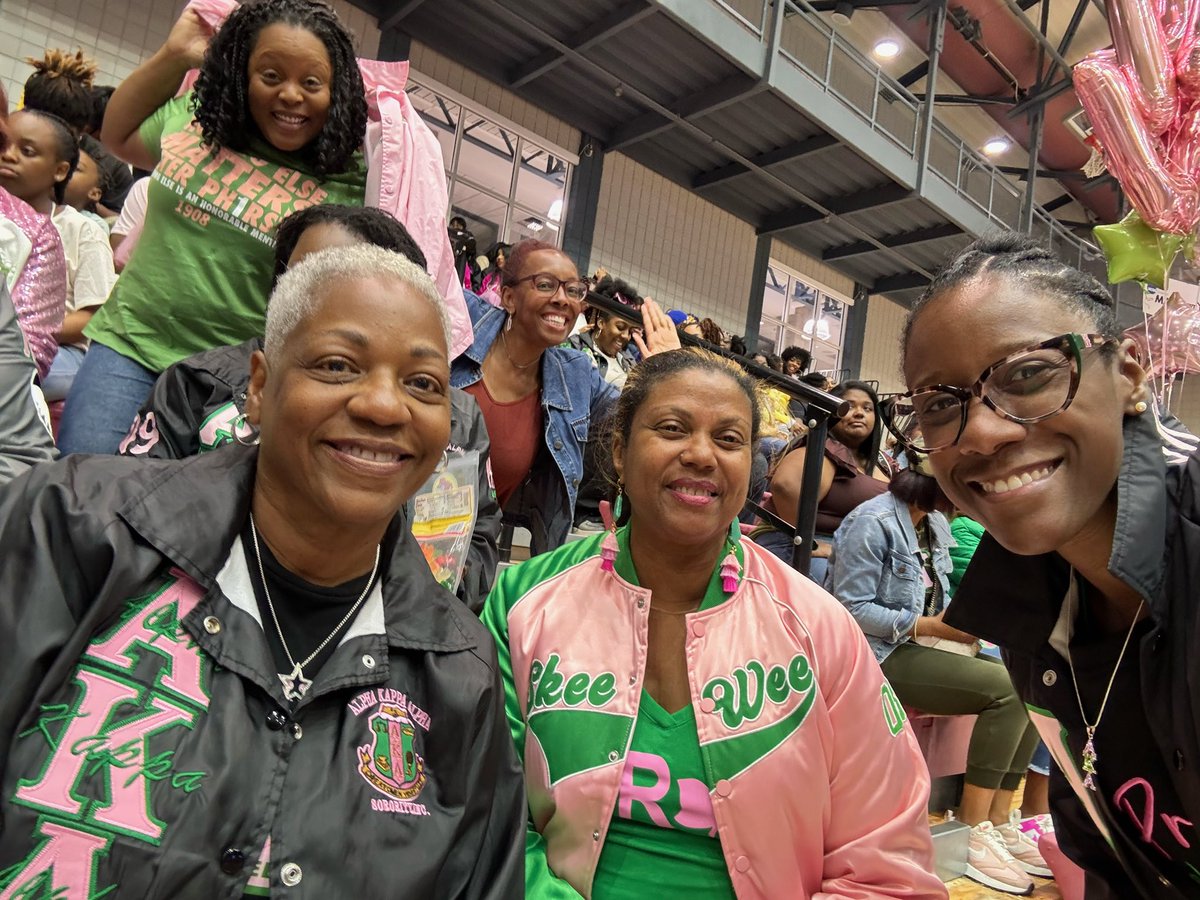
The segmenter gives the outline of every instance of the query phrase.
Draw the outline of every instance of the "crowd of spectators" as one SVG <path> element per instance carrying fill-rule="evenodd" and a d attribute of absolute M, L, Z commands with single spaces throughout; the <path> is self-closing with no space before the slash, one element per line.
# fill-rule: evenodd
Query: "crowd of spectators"
<path fill-rule="evenodd" d="M 19 798 L 0 797 L 0 887 L 25 895 L 48 878 L 61 852 L 32 851 L 51 840 L 94 885 L 116 883 L 131 897 L 215 897 L 240 877 L 249 896 L 306 881 L 325 896 L 383 896 L 398 864 L 416 896 L 650 896 L 665 885 L 702 896 L 941 896 L 926 820 L 930 781 L 903 711 L 976 716 L 958 815 L 970 828 L 970 878 L 1019 895 L 1050 872 L 1032 835 L 1048 829 L 1044 747 L 1021 815 L 1012 800 L 1038 749 L 1038 734 L 1006 669 L 984 643 L 945 619 L 974 551 L 991 540 L 939 485 L 913 429 L 884 440 L 895 409 L 870 383 L 813 370 L 809 349 L 751 347 L 710 318 L 662 307 L 617 273 L 584 277 L 567 252 L 537 239 L 479 248 L 461 215 L 450 218 L 440 148 L 403 93 L 406 68 L 356 58 L 347 29 L 321 0 L 193 0 L 159 49 L 118 86 L 100 86 L 84 54 L 52 50 L 34 61 L 20 111 L 0 108 L 0 620 L 15 648 L 0 664 L 0 776 Z M 114 731 L 131 741 L 171 734 L 138 776 L 75 774 L 76 789 L 59 791 L 75 826 L 47 818 L 47 772 L 74 764 L 58 748 L 109 742 Z M 810 446 L 805 401 L 754 376 L 758 366 L 845 401 L 821 447 Z M 808 578 L 791 569 L 797 508 L 815 490 L 816 530 Z M 527 531 L 530 560 L 498 575 L 517 528 Z M 176 848 L 218 839 L 207 869 Z M 444 820 L 413 850 L 411 816 Z M 640 326 L 588 298 L 590 293 L 639 312 Z M 56 708 L 97 717 L 90 727 L 47 717 Z M 807 454 L 821 454 L 819 482 L 804 481 Z M 347 823 L 374 815 L 362 836 Z"/>

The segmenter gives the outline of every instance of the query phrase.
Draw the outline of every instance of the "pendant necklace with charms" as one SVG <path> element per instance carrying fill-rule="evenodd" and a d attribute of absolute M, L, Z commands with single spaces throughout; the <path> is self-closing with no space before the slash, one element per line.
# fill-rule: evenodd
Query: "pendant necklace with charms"
<path fill-rule="evenodd" d="M 1097 790 L 1095 782 L 1097 754 L 1094 747 L 1094 735 L 1103 715 L 1118 671 L 1145 603 L 1143 597 L 1135 613 L 1107 685 L 1094 722 L 1089 722 L 1085 713 L 1070 653 L 1070 641 L 1067 642 L 1067 660 L 1082 720 L 1085 726 L 1087 738 L 1081 757 L 1081 769 L 1085 775 L 1083 786 L 1093 791 Z M 1078 599 L 1081 589 L 1076 581 L 1076 587 L 1072 613 L 1072 622 L 1076 618 Z"/>

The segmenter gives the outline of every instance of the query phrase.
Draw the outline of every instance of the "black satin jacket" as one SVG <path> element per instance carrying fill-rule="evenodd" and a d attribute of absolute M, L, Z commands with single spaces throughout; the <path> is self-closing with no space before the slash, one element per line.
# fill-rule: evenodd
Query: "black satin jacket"
<path fill-rule="evenodd" d="M 1058 840 L 1064 852 L 1087 871 L 1087 899 L 1175 898 L 1200 896 L 1200 885 L 1171 882 L 1156 865 L 1150 845 L 1135 843 L 1117 821 L 1118 812 L 1098 794 L 1079 787 L 1078 767 L 1087 738 L 1067 661 L 1048 643 L 1068 591 L 1070 567 L 1059 555 L 1018 556 L 985 535 L 944 618 L 948 624 L 1000 645 L 1013 683 L 1059 765 L 1051 770 L 1050 799 Z M 1127 417 L 1123 458 L 1117 484 L 1117 524 L 1108 570 L 1144 596 L 1149 610 L 1149 625 L 1128 650 L 1137 651 L 1141 694 L 1150 734 L 1122 727 L 1119 708 L 1107 709 L 1099 726 L 1105 740 L 1153 741 L 1189 821 L 1200 824 L 1200 720 L 1195 713 L 1200 694 L 1200 532 L 1200 458 L 1192 456 L 1185 465 L 1167 465 L 1160 440 L 1148 415 Z M 1063 774 L 1062 765 L 1072 770 L 1071 780 Z"/>
<path fill-rule="evenodd" d="M 397 521 L 395 545 L 376 588 L 305 696 L 293 706 L 286 699 L 260 623 L 239 538 L 253 489 L 257 448 L 230 446 L 179 462 L 76 456 L 37 467 L 0 492 L 0 895 L 188 900 L 241 897 L 246 893 L 292 898 L 513 898 L 522 896 L 526 806 L 521 773 L 505 721 L 494 643 L 476 618 L 434 580 L 412 536 Z"/>

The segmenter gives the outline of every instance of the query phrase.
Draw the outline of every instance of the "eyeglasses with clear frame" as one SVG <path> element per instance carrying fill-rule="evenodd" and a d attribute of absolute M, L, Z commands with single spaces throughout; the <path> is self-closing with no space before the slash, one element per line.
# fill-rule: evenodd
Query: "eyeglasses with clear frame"
<path fill-rule="evenodd" d="M 880 404 L 880 411 L 888 428 L 902 444 L 914 451 L 928 453 L 955 446 L 965 429 L 972 397 L 976 397 L 997 415 L 1017 423 L 1032 424 L 1055 416 L 1069 407 L 1078 391 L 1084 351 L 1119 345 L 1119 341 L 1102 335 L 1066 333 L 1013 353 L 987 367 L 970 388 L 939 384 L 925 386 L 887 399 Z"/>
<path fill-rule="evenodd" d="M 530 280 L 536 292 L 544 296 L 554 296 L 561 286 L 567 296 L 571 301 L 580 302 L 585 300 L 591 287 L 586 280 L 562 280 L 549 273 L 535 273 L 515 280 L 510 283 L 514 286 Z"/>

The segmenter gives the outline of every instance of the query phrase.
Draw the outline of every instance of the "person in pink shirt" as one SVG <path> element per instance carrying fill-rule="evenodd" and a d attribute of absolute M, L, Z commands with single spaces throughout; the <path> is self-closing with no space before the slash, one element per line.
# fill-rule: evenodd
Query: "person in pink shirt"
<path fill-rule="evenodd" d="M 928 772 L 903 711 L 853 618 L 828 593 L 741 535 L 737 517 L 747 494 L 762 405 L 755 382 L 733 363 L 699 349 L 655 353 L 631 371 L 614 413 L 612 459 L 619 478 L 614 531 L 567 544 L 501 573 L 481 616 L 497 642 L 510 730 L 524 765 L 529 812 L 526 846 L 526 896 L 543 900 L 628 900 L 664 896 L 725 900 L 946 898 L 946 889 L 932 870 Z"/>
<path fill-rule="evenodd" d="M 0 272 L 10 293 L 20 326 L 37 365 L 39 376 L 45 377 L 58 349 L 55 336 L 62 324 L 66 308 L 67 282 L 65 255 L 59 235 L 49 215 L 41 215 L 26 203 L 0 186 Z M 7 133 L 0 130 L 0 155 L 8 149 Z M 0 110 L 7 111 L 7 99 L 0 86 Z M 0 157 L 0 171 L 6 167 Z"/>

